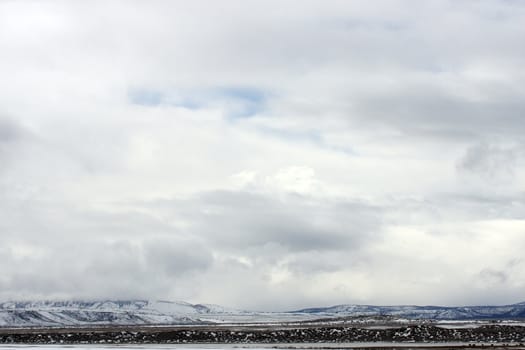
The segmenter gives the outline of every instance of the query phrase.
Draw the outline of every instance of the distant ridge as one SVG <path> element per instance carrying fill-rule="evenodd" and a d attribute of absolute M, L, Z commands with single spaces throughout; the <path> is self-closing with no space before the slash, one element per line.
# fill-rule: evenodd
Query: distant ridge
<path fill-rule="evenodd" d="M 180 301 L 120 300 L 108 300 L 94 301 L 78 300 L 52 301 L 38 300 L 36 301 L 13 301 L 0 303 L 0 327 L 43 327 L 113 325 L 182 325 L 218 323 L 260 323 L 283 322 L 299 322 L 323 318 L 341 318 L 387 316 L 406 319 L 448 320 L 519 319 L 525 318 L 525 302 L 501 306 L 466 306 L 454 307 L 405 305 L 399 306 L 349 305 L 339 305 L 328 307 L 309 308 L 285 312 L 257 312 L 233 309 L 211 304 L 192 304 Z"/>
<path fill-rule="evenodd" d="M 389 306 L 359 305 L 346 304 L 327 307 L 308 308 L 297 310 L 292 312 L 297 313 L 301 313 L 332 316 L 376 316 L 385 315 L 402 317 L 412 319 L 458 320 L 489 319 L 518 319 L 525 318 L 525 302 L 500 306 L 459 306 L 455 307 L 435 306 L 421 306 L 411 305 Z"/>

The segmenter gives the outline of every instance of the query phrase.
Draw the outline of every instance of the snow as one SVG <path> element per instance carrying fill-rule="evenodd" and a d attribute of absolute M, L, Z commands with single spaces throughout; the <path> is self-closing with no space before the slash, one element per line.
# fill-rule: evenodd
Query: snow
<path fill-rule="evenodd" d="M 385 315 L 397 316 L 415 319 L 450 319 L 448 320 L 461 319 L 494 318 L 521 318 L 525 317 L 525 303 L 502 306 L 483 306 L 461 307 L 414 306 L 412 305 L 396 306 L 349 305 L 339 305 L 323 308 L 314 308 L 299 310 L 295 312 L 303 313 L 316 314 L 326 316 L 332 315 L 345 316 L 362 316 Z"/>
<path fill-rule="evenodd" d="M 33 301 L 0 303 L 0 327 L 59 326 L 94 325 L 106 324 L 121 325 L 163 325 L 215 323 L 220 324 L 228 323 L 275 324 L 286 322 L 300 322 L 318 319 L 331 319 L 331 323 L 343 322 L 364 323 L 384 322 L 387 314 L 389 323 L 396 323 L 395 319 L 458 320 L 470 320 L 488 318 L 512 319 L 525 317 L 525 303 L 497 307 L 487 306 L 458 307 L 412 306 L 337 305 L 332 307 L 304 309 L 290 312 L 254 312 L 234 309 L 211 304 L 194 304 L 178 301 L 120 300 L 108 300 L 106 301 Z"/>

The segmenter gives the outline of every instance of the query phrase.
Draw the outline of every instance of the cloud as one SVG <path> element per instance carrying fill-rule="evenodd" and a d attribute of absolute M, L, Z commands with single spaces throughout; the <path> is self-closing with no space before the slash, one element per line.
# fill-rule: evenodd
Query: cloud
<path fill-rule="evenodd" d="M 15 123 L 11 120 L 5 118 L 1 118 L 0 121 L 0 142 L 4 143 L 11 142 L 15 140 L 21 136 L 22 132 L 20 127 Z"/>
<path fill-rule="evenodd" d="M 354 303 L 505 303 L 519 299 L 525 283 L 522 271 L 507 262 L 520 257 L 524 216 L 523 117 L 523 46 L 525 10 L 519 2 L 380 1 L 372 6 L 360 1 L 220 2 L 125 1 L 77 3 L 53 0 L 44 3 L 0 1 L 0 106 L 0 229 L 1 297 L 147 297 L 217 303 L 259 309 L 291 309 L 321 304 Z"/>
<path fill-rule="evenodd" d="M 396 200 L 378 207 L 357 201 L 317 198 L 289 193 L 276 197 L 270 192 L 213 191 L 186 198 L 129 203 L 135 211 L 80 211 L 64 207 L 50 208 L 49 203 L 25 212 L 23 216 L 10 216 L 10 211 L 2 210 L 11 219 L 2 221 L 3 243 L 0 258 L 6 272 L 1 280 L 3 299 L 17 297 L 154 298 L 183 299 L 193 301 L 206 300 L 248 308 L 274 310 L 301 307 L 306 305 L 372 301 L 385 303 L 392 298 L 403 304 L 412 300 L 422 303 L 430 298 L 440 303 L 466 303 L 459 290 L 451 287 L 444 295 L 431 292 L 443 283 L 469 290 L 479 301 L 494 302 L 477 288 L 494 276 L 486 266 L 504 266 L 497 270 L 504 274 L 512 273 L 512 284 L 505 284 L 507 297 L 517 298 L 524 277 L 515 264 L 506 264 L 511 257 L 519 257 L 522 222 L 520 218 L 485 223 L 485 213 L 474 208 L 465 210 L 452 198 L 450 204 L 436 198 L 433 203 L 421 203 L 419 212 L 432 211 L 434 207 L 454 206 L 454 215 L 442 211 L 441 216 L 454 219 L 444 224 L 439 217 L 417 214 L 408 222 L 406 215 L 415 209 L 402 200 Z M 261 296 L 252 300 L 239 299 L 245 292 Z M 481 266 L 475 274 L 457 266 Z M 397 285 L 387 296 L 382 292 L 388 285 Z M 502 288 L 492 283 L 491 287 L 501 297 Z M 475 281 L 470 287 L 462 283 L 464 279 Z M 496 248 L 501 254 L 490 254 Z"/>
<path fill-rule="evenodd" d="M 202 244 L 173 240 L 162 239 L 146 243 L 146 258 L 149 264 L 153 265 L 156 270 L 165 271 L 166 275 L 175 277 L 185 273 L 190 273 L 208 269 L 213 262 L 213 258 L 209 248 Z"/>
<path fill-rule="evenodd" d="M 31 134 L 27 129 L 11 118 L 3 117 L 0 114 L 0 174 L 7 173 L 13 167 L 13 163 L 19 159 L 20 155 L 23 151 L 23 142 L 32 139 Z M 1 182 L 0 180 L 0 193 L 4 190 Z"/>
<path fill-rule="evenodd" d="M 380 221 L 379 217 L 380 209 L 362 203 L 342 202 L 325 202 L 293 195 L 287 195 L 281 198 L 275 198 L 254 192 L 217 191 L 204 193 L 190 199 L 159 202 L 155 209 L 172 214 L 175 220 L 180 220 L 192 236 L 204 238 L 214 247 L 219 247 L 227 251 L 252 250 L 257 257 L 257 250 L 269 244 L 291 252 L 298 251 L 351 250 L 358 249 L 361 243 L 374 238 L 379 233 Z"/>
<path fill-rule="evenodd" d="M 490 285 L 500 284 L 499 285 L 506 283 L 504 282 L 506 282 L 508 278 L 507 274 L 503 271 L 498 271 L 490 269 L 483 269 L 480 273 L 480 278 L 486 283 Z"/>
<path fill-rule="evenodd" d="M 490 180 L 507 179 L 512 178 L 515 174 L 515 167 L 517 166 L 519 151 L 515 148 L 498 146 L 483 144 L 478 144 L 468 149 L 464 156 L 458 163 L 458 168 L 463 171 L 478 175 L 483 178 Z"/>

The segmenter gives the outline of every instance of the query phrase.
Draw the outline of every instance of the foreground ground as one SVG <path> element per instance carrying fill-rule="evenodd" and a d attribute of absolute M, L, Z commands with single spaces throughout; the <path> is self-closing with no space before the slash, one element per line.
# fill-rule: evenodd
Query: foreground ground
<path fill-rule="evenodd" d="M 318 324 L 296 325 L 244 325 L 141 327 L 54 328 L 9 329 L 0 329 L 0 343 L 9 344 L 180 344 L 299 344 L 316 343 L 318 349 L 323 342 L 328 347 L 335 343 L 339 349 L 345 343 L 372 343 L 366 348 L 374 348 L 373 344 L 408 344 L 415 343 L 435 346 L 449 346 L 445 343 L 455 343 L 454 348 L 481 346 L 502 347 L 506 344 L 513 347 L 522 347 L 525 342 L 525 326 L 519 325 L 487 324 L 464 327 L 445 327 L 430 323 L 414 323 L 402 325 L 336 325 Z"/>

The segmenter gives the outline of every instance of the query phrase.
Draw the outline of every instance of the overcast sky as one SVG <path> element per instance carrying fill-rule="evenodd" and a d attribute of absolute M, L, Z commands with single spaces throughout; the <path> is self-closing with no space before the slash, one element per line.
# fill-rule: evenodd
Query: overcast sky
<path fill-rule="evenodd" d="M 525 3 L 521 1 L 304 1 L 65 1 L 0 1 L 0 299 L 65 298 L 149 298 L 211 303 L 258 310 L 280 310 L 345 303 L 396 304 L 505 304 L 525 301 Z"/>

